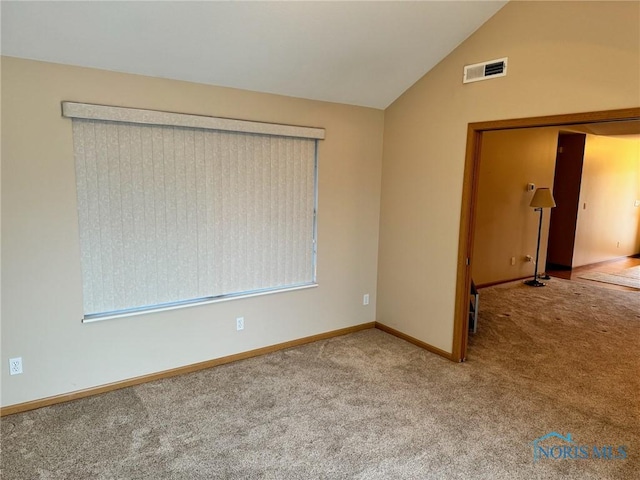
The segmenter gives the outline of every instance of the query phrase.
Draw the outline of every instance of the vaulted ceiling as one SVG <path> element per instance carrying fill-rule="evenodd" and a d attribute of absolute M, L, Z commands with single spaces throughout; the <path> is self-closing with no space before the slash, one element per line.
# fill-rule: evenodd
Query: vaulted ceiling
<path fill-rule="evenodd" d="M 503 1 L 485 1 L 245 2 L 113 1 L 47 2 L 1 1 L 1 49 L 3 55 L 209 84 L 298 97 L 379 108 L 385 108 L 507 3 Z"/>

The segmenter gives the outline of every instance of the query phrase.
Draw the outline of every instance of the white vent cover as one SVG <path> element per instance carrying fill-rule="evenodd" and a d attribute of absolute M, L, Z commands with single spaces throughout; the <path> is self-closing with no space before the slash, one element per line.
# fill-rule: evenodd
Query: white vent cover
<path fill-rule="evenodd" d="M 505 58 L 493 60 L 475 64 L 464 66 L 463 83 L 467 83 L 490 79 L 493 78 L 506 76 L 507 72 L 507 63 L 508 57 Z"/>

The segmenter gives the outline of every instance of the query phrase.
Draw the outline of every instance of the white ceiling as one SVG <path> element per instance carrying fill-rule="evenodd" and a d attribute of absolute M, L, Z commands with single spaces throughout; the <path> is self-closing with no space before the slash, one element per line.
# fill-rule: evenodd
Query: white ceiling
<path fill-rule="evenodd" d="M 625 121 L 616 121 L 593 123 L 576 125 L 572 126 L 572 130 L 602 136 L 617 136 L 640 135 L 640 120 L 629 120 Z"/>
<path fill-rule="evenodd" d="M 4 55 L 210 84 L 312 99 L 380 108 L 385 108 L 501 8 L 506 1 L 282 2 L 181 2 L 177 1 L 117 2 L 27 2 L 1 1 L 1 50 Z"/>
<path fill-rule="evenodd" d="M 637 141 L 640 140 L 640 120 L 629 120 L 625 121 L 617 121 L 594 123 L 574 125 L 570 125 L 565 128 L 561 127 L 560 130 L 565 130 L 573 132 L 585 133 L 594 135 L 605 136 Z"/>

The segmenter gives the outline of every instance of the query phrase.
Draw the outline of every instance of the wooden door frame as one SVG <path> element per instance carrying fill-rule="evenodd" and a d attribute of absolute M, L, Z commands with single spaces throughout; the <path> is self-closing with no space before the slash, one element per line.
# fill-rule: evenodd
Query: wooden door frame
<path fill-rule="evenodd" d="M 487 131 L 573 125 L 614 121 L 635 120 L 640 119 L 640 107 L 623 109 L 559 115 L 513 119 L 471 123 L 468 126 L 463 184 L 457 265 L 457 275 L 455 305 L 454 330 L 451 360 L 464 361 L 466 357 L 468 334 L 468 316 L 472 258 L 475 228 L 481 145 L 483 133 Z"/>

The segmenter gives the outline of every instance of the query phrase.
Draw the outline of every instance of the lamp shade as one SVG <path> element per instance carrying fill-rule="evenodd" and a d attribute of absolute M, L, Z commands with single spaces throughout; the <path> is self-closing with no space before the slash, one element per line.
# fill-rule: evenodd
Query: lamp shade
<path fill-rule="evenodd" d="M 531 201 L 530 206 L 536 208 L 551 208 L 556 207 L 556 204 L 552 194 L 549 188 L 538 188 L 535 193 Z"/>

